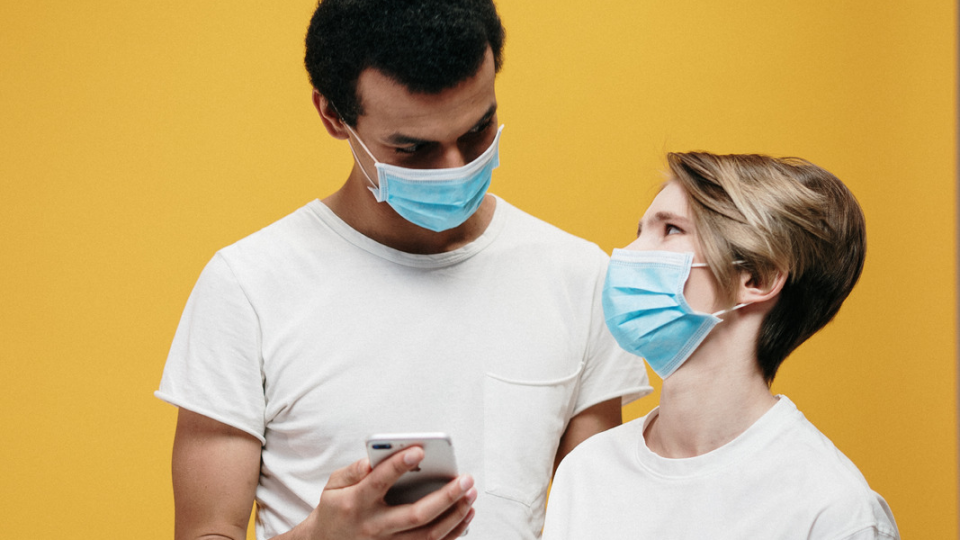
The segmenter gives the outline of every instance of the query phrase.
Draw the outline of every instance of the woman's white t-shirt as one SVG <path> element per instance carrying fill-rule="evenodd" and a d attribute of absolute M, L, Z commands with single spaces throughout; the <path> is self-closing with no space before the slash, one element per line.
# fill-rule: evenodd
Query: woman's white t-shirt
<path fill-rule="evenodd" d="M 658 413 L 656 409 L 646 416 L 590 438 L 569 454 L 561 464 L 551 488 L 543 540 L 696 539 L 727 540 L 764 539 L 855 540 L 900 538 L 893 516 L 883 497 L 871 490 L 861 473 L 785 396 L 779 396 L 779 402 L 735 440 L 707 454 L 687 459 L 666 459 L 650 451 L 644 440 L 644 429 Z"/>

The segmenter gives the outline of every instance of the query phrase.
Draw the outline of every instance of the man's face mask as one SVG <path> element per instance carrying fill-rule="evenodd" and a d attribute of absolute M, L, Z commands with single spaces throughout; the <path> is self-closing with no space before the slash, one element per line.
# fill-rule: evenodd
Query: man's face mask
<path fill-rule="evenodd" d="M 427 229 L 438 232 L 454 228 L 465 222 L 479 207 L 490 184 L 493 169 L 499 165 L 498 145 L 503 126 L 501 125 L 491 145 L 476 159 L 461 167 L 438 169 L 411 169 L 379 162 L 348 124 L 347 128 L 353 134 L 364 150 L 375 162 L 378 182 L 374 182 L 360 163 L 351 143 L 351 149 L 358 164 L 371 185 L 370 190 L 378 202 L 387 202 L 397 213 L 410 222 Z"/>

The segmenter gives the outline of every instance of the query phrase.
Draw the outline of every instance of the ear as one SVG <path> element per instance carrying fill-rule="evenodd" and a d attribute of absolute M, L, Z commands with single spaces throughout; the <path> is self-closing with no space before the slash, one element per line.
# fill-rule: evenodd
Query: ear
<path fill-rule="evenodd" d="M 327 99 L 314 89 L 312 95 L 312 101 L 320 116 L 324 126 L 330 135 L 337 139 L 344 140 L 350 137 L 344 121 L 341 118 L 339 114 Z"/>
<path fill-rule="evenodd" d="M 758 283 L 749 272 L 741 272 L 740 278 L 741 280 L 737 295 L 737 303 L 754 304 L 762 303 L 777 297 L 785 284 L 788 276 L 787 271 L 779 270 L 773 279 L 766 283 Z"/>

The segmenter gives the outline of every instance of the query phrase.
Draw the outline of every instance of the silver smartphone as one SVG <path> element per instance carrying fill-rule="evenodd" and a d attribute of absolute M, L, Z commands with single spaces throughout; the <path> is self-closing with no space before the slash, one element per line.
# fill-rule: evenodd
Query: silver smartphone
<path fill-rule="evenodd" d="M 451 438 L 446 433 L 387 433 L 371 435 L 366 441 L 367 453 L 371 466 L 375 467 L 380 463 L 395 453 L 411 446 L 420 446 L 424 452 L 424 458 L 416 469 L 404 473 L 387 493 L 384 500 L 388 504 L 395 505 L 412 503 L 445 485 L 458 475 Z"/>

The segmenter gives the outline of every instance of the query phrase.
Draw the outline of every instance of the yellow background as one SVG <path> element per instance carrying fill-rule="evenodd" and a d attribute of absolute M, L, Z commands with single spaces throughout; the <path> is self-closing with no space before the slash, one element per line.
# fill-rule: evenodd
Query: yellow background
<path fill-rule="evenodd" d="M 338 187 L 349 170 L 348 147 L 327 137 L 310 104 L 310 88 L 301 64 L 303 37 L 313 0 L 273 2 L 34 1 L 0 3 L 0 428 L 2 536 L 13 538 L 171 538 L 173 521 L 169 463 L 176 409 L 152 397 L 181 311 L 199 271 L 215 251 Z M 868 219 L 869 250 L 864 277 L 834 322 L 787 360 L 776 383 L 852 459 L 892 507 L 905 538 L 957 538 L 956 296 L 956 6 L 950 1 L 652 1 L 500 0 L 508 35 L 505 68 L 497 81 L 504 135 L 493 191 L 537 216 L 610 249 L 627 244 L 659 180 L 663 151 L 696 149 L 803 156 L 839 175 L 859 197 Z M 626 409 L 632 419 L 656 403 L 656 395 Z"/>

